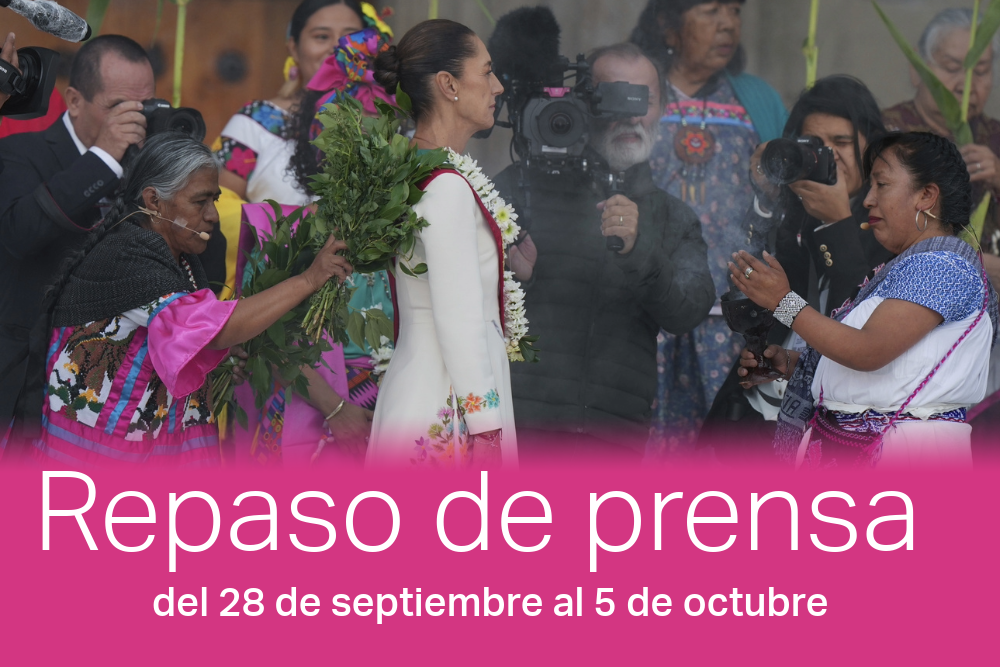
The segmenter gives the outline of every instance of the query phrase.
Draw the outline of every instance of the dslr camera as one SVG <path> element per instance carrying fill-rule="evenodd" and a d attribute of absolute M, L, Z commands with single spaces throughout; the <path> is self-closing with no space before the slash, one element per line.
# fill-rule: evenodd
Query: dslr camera
<path fill-rule="evenodd" d="M 49 101 L 56 78 L 56 64 L 59 57 L 58 52 L 38 47 L 24 47 L 17 51 L 20 72 L 5 60 L 0 60 L 0 91 L 10 97 L 0 110 L 0 116 L 5 116 L 15 120 L 28 120 L 45 116 L 48 111 Z"/>
<path fill-rule="evenodd" d="M 803 136 L 795 139 L 781 138 L 770 141 L 761 156 L 761 167 L 767 179 L 776 185 L 785 185 L 805 180 L 827 185 L 834 185 L 837 181 L 837 173 L 835 159 L 832 148 L 825 146 L 820 138 L 813 136 Z"/>
<path fill-rule="evenodd" d="M 180 132 L 190 136 L 200 142 L 204 140 L 207 131 L 205 123 L 201 113 L 194 108 L 174 108 L 166 100 L 156 98 L 143 101 L 143 107 L 142 112 L 147 122 L 146 136 L 150 136 L 160 133 L 170 131 Z"/>

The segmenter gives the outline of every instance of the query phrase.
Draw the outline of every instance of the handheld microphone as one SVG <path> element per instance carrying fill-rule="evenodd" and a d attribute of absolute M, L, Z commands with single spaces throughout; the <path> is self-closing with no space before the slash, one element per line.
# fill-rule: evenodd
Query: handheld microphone
<path fill-rule="evenodd" d="M 610 173 L 606 174 L 607 182 L 608 199 L 618 194 L 625 195 L 624 189 L 625 175 L 623 171 L 618 173 Z M 624 241 L 621 237 L 615 236 L 608 236 L 606 239 L 606 249 L 610 251 L 618 252 L 624 249 L 625 245 Z"/>
<path fill-rule="evenodd" d="M 141 212 L 149 216 L 158 218 L 170 222 L 175 225 L 198 236 L 205 241 L 210 241 L 211 236 L 208 232 L 198 232 L 188 227 L 175 219 L 168 219 L 160 215 L 155 211 L 145 208 L 140 208 Z"/>
<path fill-rule="evenodd" d="M 0 6 L 7 7 L 25 18 L 37 29 L 43 31 L 70 42 L 78 42 L 85 41 L 91 37 L 92 30 L 85 20 L 52 0 L 0 0 Z"/>

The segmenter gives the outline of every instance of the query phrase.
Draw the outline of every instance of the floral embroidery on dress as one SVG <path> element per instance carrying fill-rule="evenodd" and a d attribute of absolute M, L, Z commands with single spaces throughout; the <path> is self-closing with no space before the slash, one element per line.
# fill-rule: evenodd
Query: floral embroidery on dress
<path fill-rule="evenodd" d="M 93 426 L 102 410 L 110 392 L 113 379 L 126 359 L 135 331 L 124 332 L 119 317 L 91 323 L 78 328 L 70 334 L 49 378 L 47 394 L 54 410 L 63 410 L 69 419 Z"/>
<path fill-rule="evenodd" d="M 142 391 L 136 403 L 112 395 L 116 378 L 124 373 L 138 377 L 147 353 L 147 342 L 135 340 L 141 326 L 146 327 L 152 314 L 174 295 L 168 295 L 120 315 L 54 333 L 60 342 L 48 376 L 46 397 L 50 410 L 70 420 L 91 427 L 96 427 L 103 411 L 134 405 L 134 410 L 128 417 L 125 440 L 139 441 L 156 438 L 165 426 L 169 434 L 194 426 L 213 423 L 207 384 L 180 401 L 170 395 L 163 381 L 155 373 L 141 389 L 137 385 L 134 391 Z"/>
<path fill-rule="evenodd" d="M 457 420 L 451 394 L 445 402 L 445 406 L 437 412 L 438 421 L 428 428 L 427 435 L 415 441 L 414 452 L 410 462 L 415 465 L 428 465 L 452 468 L 466 466 L 471 462 L 471 452 L 468 448 L 468 433 L 466 425 L 461 416 L 465 414 L 464 405 L 467 399 L 459 399 L 459 416 Z M 470 395 L 485 404 L 484 398 Z M 454 437 L 457 423 L 458 437 Z M 457 457 L 455 449 L 457 443 L 458 448 Z"/>
<path fill-rule="evenodd" d="M 212 144 L 212 149 L 224 169 L 248 181 L 257 166 L 258 153 L 250 147 L 230 137 L 221 136 Z M 283 136 L 286 123 L 286 116 L 284 111 L 270 102 L 263 100 L 259 100 L 249 103 L 236 114 L 248 117 L 270 133 L 277 136 Z"/>
<path fill-rule="evenodd" d="M 216 157 L 221 163 L 224 169 L 247 181 L 257 166 L 257 152 L 232 138 L 220 138 L 213 147 Z"/>

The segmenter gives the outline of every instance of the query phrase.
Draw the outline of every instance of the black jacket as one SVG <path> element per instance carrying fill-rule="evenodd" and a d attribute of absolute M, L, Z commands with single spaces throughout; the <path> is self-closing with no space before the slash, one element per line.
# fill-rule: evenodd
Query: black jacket
<path fill-rule="evenodd" d="M 517 427 L 585 434 L 643 451 L 657 382 L 656 339 L 660 328 L 677 334 L 689 331 L 705 318 L 716 298 L 699 220 L 688 206 L 654 186 L 648 164 L 639 164 L 626 172 L 625 194 L 639 206 L 639 233 L 634 249 L 626 256 L 607 250 L 600 228 L 601 215 L 595 205 L 606 198 L 587 177 L 528 174 L 530 210 L 525 205 L 525 189 L 518 187 L 518 169 L 512 166 L 500 174 L 495 182 L 502 196 L 515 205 L 538 250 L 538 258 L 531 281 L 525 287 L 530 334 L 539 336 L 540 363 L 512 363 L 512 386 Z"/>
<path fill-rule="evenodd" d="M 808 215 L 795 197 L 786 197 L 776 214 L 782 216 L 775 239 L 775 255 L 787 275 L 791 289 L 819 309 L 818 294 L 822 283 L 829 291 L 822 313 L 827 316 L 857 294 L 862 282 L 873 274 L 874 268 L 892 259 L 894 255 L 878 243 L 872 231 L 860 229 L 860 224 L 867 221 L 868 213 L 862 204 L 867 191 L 866 187 L 854 200 L 851 217 L 817 230 L 823 223 Z M 737 359 L 711 408 L 702 431 L 701 441 L 713 443 L 718 456 L 723 459 L 730 456 L 744 460 L 747 452 L 741 451 L 745 444 L 754 440 L 751 434 L 761 436 L 757 439 L 769 445 L 774 422 L 763 423 L 763 418 L 749 404 L 739 383 Z M 769 335 L 769 344 L 782 344 L 790 331 L 777 322 Z M 733 428 L 738 428 L 743 437 L 732 438 Z M 726 452 L 728 444 L 734 451 Z M 766 459 L 770 452 L 762 452 Z"/>
<path fill-rule="evenodd" d="M 875 267 L 890 260 L 894 255 L 879 244 L 871 230 L 862 230 L 859 225 L 867 221 L 868 213 L 862 204 L 867 191 L 867 186 L 854 200 L 851 217 L 817 230 L 823 224 L 806 213 L 797 199 L 787 203 L 788 211 L 778 228 L 776 243 L 776 256 L 788 275 L 791 289 L 804 298 L 816 297 L 820 281 L 827 283 L 829 290 L 823 314 L 828 315 L 858 293 L 859 286 Z"/>
<path fill-rule="evenodd" d="M 81 156 L 61 118 L 45 131 L 16 135 L 0 140 L 0 151 L 5 167 L 0 183 L 0 420 L 11 414 L 16 394 L 22 383 L 29 333 L 37 318 L 44 289 L 53 281 L 66 254 L 83 242 L 86 234 L 100 219 L 99 201 L 113 193 L 119 183 L 116 174 L 96 155 L 89 152 Z"/>

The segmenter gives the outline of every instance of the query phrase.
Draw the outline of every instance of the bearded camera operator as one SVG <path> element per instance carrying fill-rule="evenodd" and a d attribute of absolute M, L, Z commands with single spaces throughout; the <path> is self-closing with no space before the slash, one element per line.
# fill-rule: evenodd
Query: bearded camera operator
<path fill-rule="evenodd" d="M 555 461 L 563 464 L 596 459 L 601 462 L 639 463 L 643 454 L 657 379 L 656 340 L 660 328 L 682 334 L 704 320 L 716 298 L 698 218 L 688 206 L 654 186 L 648 161 L 663 109 L 662 72 L 635 44 L 621 44 L 595 50 L 589 58 L 594 83 L 623 81 L 649 87 L 649 107 L 646 116 L 596 124 L 591 128 L 589 157 L 611 173 L 624 172 L 624 194 L 609 196 L 592 175 L 574 172 L 552 173 L 510 166 L 495 179 L 501 194 L 527 216 L 527 234 L 509 252 L 511 268 L 524 287 L 531 334 L 539 336 L 540 363 L 512 365 L 512 385 L 521 462 Z M 618 236 L 624 244 L 620 250 L 609 250 L 606 238 Z"/>
<path fill-rule="evenodd" d="M 806 297 L 812 306 L 826 316 L 857 294 L 862 283 L 876 268 L 894 256 L 880 244 L 867 228 L 868 212 L 863 204 L 870 185 L 863 180 L 861 159 L 868 144 L 886 135 L 880 111 L 872 94 L 861 81 L 843 74 L 820 79 L 813 87 L 803 92 L 794 106 L 784 130 L 784 138 L 814 137 L 832 153 L 837 181 L 831 185 L 806 178 L 780 186 L 770 180 L 761 159 L 769 144 L 760 145 L 751 160 L 750 176 L 758 193 L 747 218 L 755 227 L 776 229 L 773 253 L 784 268 L 792 290 Z M 783 381 L 757 387 L 740 386 L 746 379 L 738 374 L 738 359 L 712 406 L 701 434 L 701 444 L 711 441 L 719 459 L 771 458 L 770 442 L 778 412 Z M 769 343 L 795 346 L 788 329 L 777 322 L 769 334 Z M 756 440 L 762 445 L 756 450 L 746 444 Z"/>

